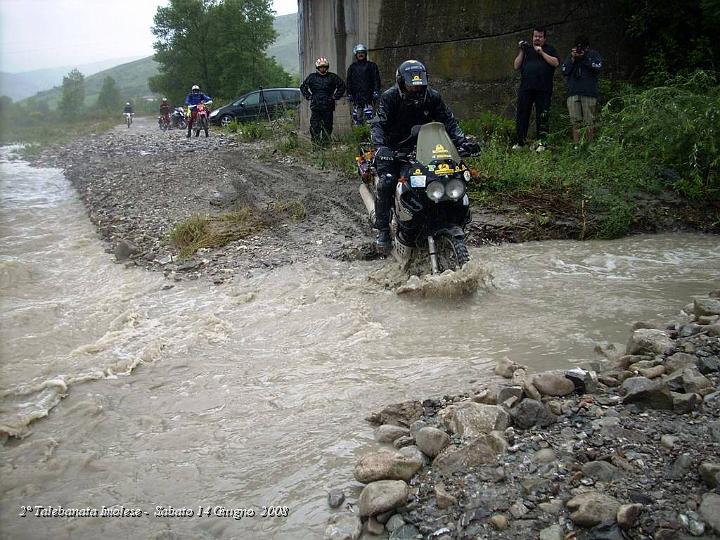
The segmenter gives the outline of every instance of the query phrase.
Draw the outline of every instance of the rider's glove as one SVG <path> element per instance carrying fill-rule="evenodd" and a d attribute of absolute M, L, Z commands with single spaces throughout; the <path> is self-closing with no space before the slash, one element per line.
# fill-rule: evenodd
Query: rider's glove
<path fill-rule="evenodd" d="M 377 100 L 379 97 L 379 93 L 378 91 L 374 91 L 372 95 L 373 100 Z"/>
<path fill-rule="evenodd" d="M 348 94 L 347 93 L 347 98 L 348 102 L 352 102 L 353 100 L 353 99 L 352 95 Z"/>
<path fill-rule="evenodd" d="M 460 145 L 459 149 L 459 153 L 463 156 L 478 156 L 480 153 L 480 147 L 478 143 L 474 141 L 466 140 Z"/>

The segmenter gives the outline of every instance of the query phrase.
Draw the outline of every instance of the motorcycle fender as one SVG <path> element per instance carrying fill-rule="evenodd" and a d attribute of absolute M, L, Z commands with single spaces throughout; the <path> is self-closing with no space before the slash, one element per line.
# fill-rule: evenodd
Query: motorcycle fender
<path fill-rule="evenodd" d="M 397 215 L 399 220 L 404 222 L 411 220 L 413 216 L 401 203 L 401 197 L 404 193 L 410 189 L 405 183 L 398 182 L 396 189 L 396 195 L 394 199 L 396 215 Z"/>
<path fill-rule="evenodd" d="M 434 237 L 443 234 L 443 233 L 456 238 L 464 238 L 465 234 L 463 230 L 460 226 L 454 225 L 448 225 L 450 226 L 440 227 L 429 232 Z"/>

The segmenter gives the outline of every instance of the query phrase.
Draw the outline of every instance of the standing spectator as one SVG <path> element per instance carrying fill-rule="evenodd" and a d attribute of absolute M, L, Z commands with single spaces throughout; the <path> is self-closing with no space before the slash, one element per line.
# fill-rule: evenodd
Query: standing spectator
<path fill-rule="evenodd" d="M 316 72 L 309 75 L 301 85 L 300 89 L 305 99 L 310 101 L 311 116 L 310 121 L 310 132 L 313 142 L 322 143 L 329 139 L 333 130 L 333 115 L 335 107 L 335 101 L 339 100 L 345 94 L 345 84 L 339 76 L 329 71 L 329 63 L 326 58 L 320 57 L 315 61 Z"/>
<path fill-rule="evenodd" d="M 353 49 L 355 60 L 348 68 L 347 77 L 348 101 L 353 104 L 352 113 L 354 125 L 361 125 L 372 117 L 375 103 L 380 96 L 381 83 L 379 71 L 377 64 L 367 60 L 367 47 L 363 44 L 358 44 Z"/>
<path fill-rule="evenodd" d="M 524 146 L 528 130 L 531 111 L 534 104 L 536 115 L 536 124 L 538 144 L 537 151 L 543 151 L 545 147 L 545 142 L 549 129 L 549 113 L 553 84 L 554 70 L 560 65 L 560 59 L 555 48 L 546 43 L 546 31 L 544 27 L 534 27 L 531 44 L 523 40 L 518 43 L 518 53 L 514 61 L 514 68 L 521 71 L 521 81 L 518 96 L 516 123 L 516 143 L 514 149 Z"/>
<path fill-rule="evenodd" d="M 575 45 L 561 67 L 562 74 L 566 77 L 567 105 L 572 125 L 572 139 L 576 146 L 580 141 L 580 126 L 586 127 L 585 137 L 588 142 L 593 139 L 593 127 L 596 105 L 598 97 L 598 75 L 602 67 L 602 58 L 598 52 L 589 48 L 590 43 L 587 36 L 581 35 L 576 38 Z"/>

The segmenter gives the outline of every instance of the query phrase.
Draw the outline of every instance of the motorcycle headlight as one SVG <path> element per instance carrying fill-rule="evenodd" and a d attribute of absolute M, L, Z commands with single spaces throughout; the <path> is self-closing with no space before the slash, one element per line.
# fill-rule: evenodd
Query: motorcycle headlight
<path fill-rule="evenodd" d="M 442 183 L 437 181 L 433 181 L 427 186 L 426 191 L 428 197 L 435 202 L 439 202 L 443 197 L 445 193 L 445 188 Z"/>
<path fill-rule="evenodd" d="M 210 114 L 210 117 L 213 117 L 217 115 L 219 111 L 219 109 L 215 109 L 217 110 L 213 110 Z"/>
<path fill-rule="evenodd" d="M 447 183 L 446 188 L 446 193 L 449 198 L 456 201 L 463 197 L 465 193 L 465 186 L 463 182 L 457 179 L 453 179 Z"/>

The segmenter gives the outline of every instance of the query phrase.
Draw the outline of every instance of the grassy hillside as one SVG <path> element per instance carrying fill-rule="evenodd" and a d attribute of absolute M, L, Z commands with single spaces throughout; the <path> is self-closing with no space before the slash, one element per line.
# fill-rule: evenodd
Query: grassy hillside
<path fill-rule="evenodd" d="M 152 95 L 147 84 L 148 78 L 158 73 L 158 65 L 151 56 L 142 59 L 120 65 L 85 77 L 85 105 L 90 106 L 95 105 L 104 80 L 108 75 L 114 79 L 124 100 L 143 96 Z M 292 74 L 299 74 L 299 66 L 297 36 L 297 14 L 289 14 L 275 18 L 275 28 L 278 33 L 277 41 L 267 50 L 268 56 L 274 56 L 280 65 Z M 41 102 L 47 102 L 51 109 L 55 109 L 60 99 L 62 91 L 61 86 L 57 86 L 52 89 L 37 93 L 32 99 Z M 70 71 L 70 68 L 64 74 Z"/>
<path fill-rule="evenodd" d="M 157 73 L 158 65 L 151 57 L 141 59 L 117 66 L 100 72 L 85 78 L 85 104 L 89 106 L 95 105 L 104 80 L 108 75 L 115 80 L 123 100 L 151 94 L 147 84 L 148 78 Z M 62 90 L 60 86 L 37 94 L 32 98 L 37 101 L 46 101 L 51 108 L 56 108 L 61 96 Z"/>
<path fill-rule="evenodd" d="M 86 76 L 91 75 L 118 65 L 139 59 L 139 57 L 132 57 L 112 59 L 81 65 L 42 69 L 15 73 L 0 72 L 0 95 L 5 95 L 17 101 L 62 84 L 63 76 L 67 75 L 72 69 L 76 68 Z"/>
<path fill-rule="evenodd" d="M 297 13 L 276 17 L 274 24 L 274 28 L 277 32 L 278 36 L 274 44 L 269 47 L 267 51 L 268 56 L 274 57 L 283 68 L 290 73 L 295 75 L 299 74 L 298 30 L 297 27 Z"/>

